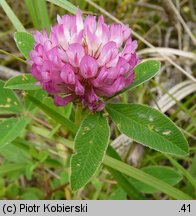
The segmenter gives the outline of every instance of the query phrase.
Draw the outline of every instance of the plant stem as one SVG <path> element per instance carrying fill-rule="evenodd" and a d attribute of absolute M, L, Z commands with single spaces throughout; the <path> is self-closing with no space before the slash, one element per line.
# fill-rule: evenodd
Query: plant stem
<path fill-rule="evenodd" d="M 78 127 L 79 126 L 81 121 L 82 107 L 80 104 L 77 104 L 75 114 L 75 123 Z"/>
<path fill-rule="evenodd" d="M 10 56 L 19 61 L 23 63 L 28 64 L 26 61 L 21 58 L 14 55 L 1 49 L 0 48 L 0 52 L 6 55 Z"/>
<path fill-rule="evenodd" d="M 128 96 L 127 92 L 123 92 L 125 93 L 122 93 L 121 98 L 122 98 L 122 102 L 126 104 L 127 102 L 128 104 Z"/>

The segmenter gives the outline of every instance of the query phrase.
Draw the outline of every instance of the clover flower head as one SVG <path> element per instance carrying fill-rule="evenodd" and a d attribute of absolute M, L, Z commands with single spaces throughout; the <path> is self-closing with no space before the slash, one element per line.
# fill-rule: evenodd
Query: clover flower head
<path fill-rule="evenodd" d="M 31 73 L 39 82 L 43 89 L 47 91 L 51 95 L 53 95 L 55 104 L 60 106 L 64 106 L 72 101 L 80 101 L 86 107 L 94 112 L 102 110 L 105 106 L 104 102 L 104 98 L 110 97 L 128 87 L 133 81 L 134 77 L 134 73 L 133 69 L 138 62 L 138 58 L 135 52 L 137 45 L 137 41 L 131 39 L 131 30 L 128 26 L 120 24 L 115 24 L 107 25 L 104 21 L 103 15 L 99 17 L 97 22 L 96 17 L 89 15 L 83 20 L 80 10 L 77 10 L 76 16 L 69 15 L 65 15 L 61 17 L 57 16 L 57 24 L 52 27 L 49 36 L 44 30 L 42 33 L 37 31 L 34 35 L 35 43 L 34 48 L 30 53 L 30 57 Z"/>

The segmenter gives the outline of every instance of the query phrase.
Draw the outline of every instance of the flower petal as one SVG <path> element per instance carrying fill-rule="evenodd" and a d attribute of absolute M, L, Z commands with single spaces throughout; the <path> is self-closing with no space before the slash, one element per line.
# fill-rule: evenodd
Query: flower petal
<path fill-rule="evenodd" d="M 118 50 L 115 42 L 111 41 L 112 42 L 107 42 L 109 43 L 105 44 L 101 51 L 99 58 L 97 60 L 98 65 L 101 66 L 105 65 L 106 64 L 110 61 L 114 59 L 117 55 L 118 54 Z"/>
<path fill-rule="evenodd" d="M 76 98 L 72 95 L 68 95 L 70 96 L 62 97 L 58 96 L 54 96 L 54 101 L 55 105 L 60 106 L 65 106 L 70 102 L 74 100 Z"/>
<path fill-rule="evenodd" d="M 79 80 L 76 80 L 75 89 L 76 96 L 77 95 L 84 95 L 85 90 L 84 85 L 83 87 Z"/>
<path fill-rule="evenodd" d="M 82 15 L 80 10 L 78 8 L 76 14 L 76 19 L 77 33 L 79 33 L 84 27 L 84 25 Z"/>
<path fill-rule="evenodd" d="M 60 76 L 65 83 L 68 84 L 74 85 L 76 81 L 76 76 L 72 67 L 70 64 L 65 64 L 62 68 L 62 70 Z"/>
<path fill-rule="evenodd" d="M 85 55 L 82 59 L 80 63 L 80 71 L 82 76 L 87 79 L 95 77 L 97 73 L 98 68 L 96 60 L 92 57 L 88 55 Z"/>
<path fill-rule="evenodd" d="M 71 44 L 66 52 L 69 60 L 70 64 L 75 67 L 79 67 L 80 66 L 80 62 L 83 57 L 85 53 L 84 54 L 84 49 L 82 45 L 78 43 L 74 43 L 72 44 Z"/>

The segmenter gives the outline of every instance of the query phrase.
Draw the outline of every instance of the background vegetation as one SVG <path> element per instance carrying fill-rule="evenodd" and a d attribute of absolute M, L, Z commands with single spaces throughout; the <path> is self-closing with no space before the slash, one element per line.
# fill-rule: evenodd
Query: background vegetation
<path fill-rule="evenodd" d="M 103 14 L 108 24 L 115 21 L 129 24 L 133 31 L 133 38 L 139 39 L 138 55 L 141 59 L 148 58 L 161 60 L 162 65 L 160 73 L 152 80 L 115 98 L 114 101 L 143 103 L 159 109 L 173 120 L 181 129 L 185 135 L 190 145 L 190 154 L 185 157 L 173 158 L 145 147 L 133 141 L 124 135 L 120 135 L 119 131 L 111 124 L 112 131 L 111 144 L 125 162 L 169 183 L 192 197 L 196 198 L 196 121 L 195 115 L 196 111 L 196 88 L 194 75 L 196 71 L 196 2 L 192 0 L 177 0 L 173 1 L 167 0 L 158 1 L 146 0 L 110 0 L 106 1 L 102 0 L 93 1 L 87 0 L 73 0 L 72 3 L 79 6 L 86 14 L 92 13 L 96 15 Z M 27 99 L 20 101 L 24 96 L 25 92 L 17 91 L 6 91 L 1 87 L 5 84 L 0 81 L 0 98 L 6 98 L 8 105 L 13 101 L 13 105 L 5 107 L 0 105 L 0 126 L 5 129 L 0 131 L 0 137 L 4 137 L 7 132 L 6 127 L 11 127 L 15 132 L 25 127 L 17 138 L 8 145 L 3 146 L 3 138 L 0 142 L 0 199 L 170 199 L 172 198 L 134 179 L 129 179 L 136 191 L 129 193 L 121 187 L 108 170 L 103 167 L 86 187 L 76 192 L 71 192 L 69 182 L 69 174 L 70 170 L 69 163 L 71 151 L 65 146 L 69 146 L 69 142 L 61 137 L 73 139 L 67 130 L 38 108 L 32 112 L 34 105 Z M 7 0 L 7 2 L 28 31 L 33 33 L 35 29 L 50 29 L 50 25 L 55 23 L 57 14 L 62 15 L 68 12 L 64 9 L 51 3 L 56 1 L 33 0 L 23 0 L 17 1 Z M 11 77 L 23 73 L 29 73 L 28 65 L 21 61 L 22 56 L 17 49 L 13 37 L 15 29 L 7 16 L 0 6 L 0 78 L 5 81 Z M 50 107 L 74 121 L 75 106 L 70 105 L 65 108 L 58 108 L 54 107 L 51 99 L 47 97 L 43 101 L 51 106 Z M 21 122 L 16 122 L 11 118 L 18 116 L 24 107 L 28 108 L 27 118 Z M 2 121 L 7 119 L 6 124 Z"/>

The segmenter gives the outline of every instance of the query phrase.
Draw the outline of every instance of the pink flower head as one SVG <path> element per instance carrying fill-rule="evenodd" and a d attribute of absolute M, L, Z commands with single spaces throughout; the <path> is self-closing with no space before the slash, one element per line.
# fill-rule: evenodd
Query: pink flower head
<path fill-rule="evenodd" d="M 56 105 L 63 106 L 72 101 L 81 101 L 83 105 L 87 107 L 93 112 L 102 110 L 104 106 L 103 98 L 111 96 L 121 91 L 132 83 L 134 78 L 134 73 L 133 69 L 138 62 L 138 58 L 135 52 L 137 45 L 137 41 L 132 41 L 130 36 L 131 30 L 128 26 L 117 24 L 108 25 L 104 23 L 103 16 L 100 16 L 96 22 L 96 16 L 87 16 L 84 21 L 78 9 L 76 16 L 66 15 L 57 18 L 58 22 L 55 26 L 51 27 L 51 31 L 49 37 L 45 31 L 41 33 L 37 31 L 34 35 L 35 43 L 34 48 L 30 53 L 31 74 L 38 80 L 42 87 L 50 94 L 54 96 L 54 101 Z"/>

